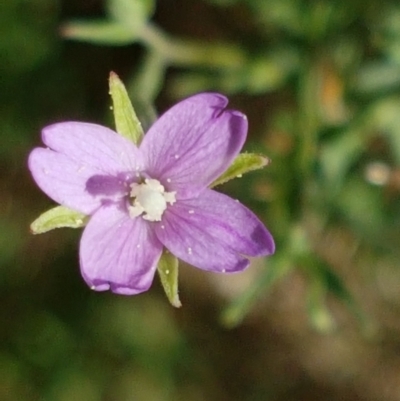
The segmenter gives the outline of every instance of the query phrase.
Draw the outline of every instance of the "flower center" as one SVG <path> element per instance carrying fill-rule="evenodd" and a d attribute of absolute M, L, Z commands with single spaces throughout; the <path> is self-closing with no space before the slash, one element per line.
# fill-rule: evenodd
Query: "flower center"
<path fill-rule="evenodd" d="M 150 221 L 160 221 L 163 214 L 167 207 L 167 203 L 172 205 L 176 200 L 175 196 L 176 192 L 165 192 L 165 190 L 158 180 L 154 179 L 145 179 L 144 183 L 139 184 L 135 183 L 131 184 L 131 189 L 130 196 L 132 199 L 132 203 L 129 207 L 129 213 L 130 217 L 134 218 L 143 214 L 143 219 Z"/>

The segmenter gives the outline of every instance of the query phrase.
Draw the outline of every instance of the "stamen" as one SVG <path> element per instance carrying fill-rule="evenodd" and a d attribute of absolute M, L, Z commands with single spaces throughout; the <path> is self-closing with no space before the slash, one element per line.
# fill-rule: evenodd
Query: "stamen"
<path fill-rule="evenodd" d="M 132 219 L 141 215 L 142 215 L 142 218 L 148 221 L 161 221 L 162 216 L 167 207 L 167 204 L 174 204 L 176 200 L 175 196 L 176 192 L 165 192 L 164 186 L 156 179 L 147 178 L 143 184 L 133 183 L 130 185 L 131 189 L 130 195 L 132 199 L 132 203 L 129 207 L 129 214 Z"/>

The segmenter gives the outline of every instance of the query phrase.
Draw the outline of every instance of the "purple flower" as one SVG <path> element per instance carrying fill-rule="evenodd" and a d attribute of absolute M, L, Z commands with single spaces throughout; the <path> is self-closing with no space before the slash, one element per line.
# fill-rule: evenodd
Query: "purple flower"
<path fill-rule="evenodd" d="M 226 170 L 242 148 L 247 132 L 247 118 L 239 112 L 225 109 L 228 99 L 218 94 L 205 93 L 191 97 L 177 104 L 158 119 L 146 134 L 139 148 L 131 142 L 108 128 L 93 124 L 77 122 L 64 122 L 45 127 L 42 133 L 42 139 L 47 148 L 36 148 L 30 154 L 29 167 L 37 184 L 53 200 L 69 208 L 91 216 L 82 236 L 80 246 L 80 262 L 82 275 L 89 286 L 97 291 L 108 290 L 122 294 L 136 294 L 147 290 L 151 285 L 159 258 L 164 247 L 180 259 L 201 269 L 216 272 L 238 272 L 250 265 L 246 256 L 262 256 L 274 253 L 274 243 L 271 235 L 261 222 L 250 210 L 231 198 L 207 187 Z"/>

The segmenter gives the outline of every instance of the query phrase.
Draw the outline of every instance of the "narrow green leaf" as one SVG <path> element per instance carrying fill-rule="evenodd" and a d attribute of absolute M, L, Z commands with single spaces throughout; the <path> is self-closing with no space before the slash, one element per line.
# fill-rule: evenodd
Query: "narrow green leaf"
<path fill-rule="evenodd" d="M 66 227 L 73 228 L 79 228 L 85 226 L 88 220 L 88 216 L 76 211 L 67 208 L 63 206 L 57 206 L 47 211 L 42 214 L 31 224 L 30 229 L 33 234 L 40 234 L 58 228 Z"/>
<path fill-rule="evenodd" d="M 250 153 L 243 153 L 238 155 L 229 168 L 217 179 L 212 183 L 210 187 L 214 187 L 229 181 L 235 178 L 239 178 L 244 174 L 248 172 L 260 169 L 266 166 L 270 163 L 270 159 L 264 156 L 256 154 Z"/>
<path fill-rule="evenodd" d="M 168 251 L 164 250 L 161 257 L 157 268 L 160 277 L 161 283 L 163 287 L 167 297 L 171 305 L 178 308 L 182 306 L 179 298 L 178 291 L 178 262 L 177 258 Z"/>
<path fill-rule="evenodd" d="M 89 21 L 81 21 L 77 20 L 66 23 L 61 29 L 61 35 L 67 38 L 99 45 L 124 46 L 135 42 L 138 36 L 124 25 L 118 22 L 105 20 Z"/>
<path fill-rule="evenodd" d="M 113 104 L 113 109 L 116 128 L 117 132 L 121 135 L 132 141 L 137 145 L 139 144 L 143 137 L 144 133 L 140 122 L 137 117 L 132 105 L 125 87 L 121 80 L 119 79 L 118 75 L 111 71 L 109 79 L 109 86 Z"/>

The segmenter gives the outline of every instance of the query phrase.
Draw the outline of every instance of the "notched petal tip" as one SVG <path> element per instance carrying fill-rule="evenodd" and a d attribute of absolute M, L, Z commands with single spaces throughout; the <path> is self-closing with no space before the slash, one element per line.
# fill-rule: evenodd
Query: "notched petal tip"
<path fill-rule="evenodd" d="M 36 147 L 29 154 L 27 162 L 28 168 L 31 172 L 33 174 L 37 172 L 37 161 L 38 161 L 37 157 L 41 157 L 39 155 L 43 148 L 37 147 Z"/>
<path fill-rule="evenodd" d="M 226 274 L 230 274 L 239 273 L 243 271 L 249 267 L 250 265 L 250 260 L 246 258 L 241 258 L 240 260 L 239 258 L 237 264 L 232 266 L 229 268 L 218 269 L 214 269 L 213 272 Z"/>
<path fill-rule="evenodd" d="M 174 106 L 165 113 L 164 114 L 169 116 L 174 115 L 178 115 L 182 114 L 192 116 L 194 112 L 206 113 L 207 108 L 212 110 L 211 117 L 213 118 L 217 118 L 226 111 L 226 108 L 229 102 L 228 98 L 221 94 L 214 92 L 204 92 L 189 97 L 181 101 Z"/>
<path fill-rule="evenodd" d="M 247 254 L 250 256 L 265 256 L 272 255 L 275 251 L 275 243 L 273 238 L 270 232 L 260 223 L 260 224 L 256 226 L 253 232 L 250 237 L 254 244 L 257 244 L 254 251 L 254 249 Z"/>
<path fill-rule="evenodd" d="M 212 107 L 217 107 L 224 108 L 228 105 L 229 101 L 228 98 L 221 94 L 216 92 L 204 92 L 189 97 L 185 99 L 181 102 L 177 104 L 177 107 L 180 103 L 184 103 L 187 101 L 194 101 L 198 102 L 201 101 L 208 105 Z"/>
<path fill-rule="evenodd" d="M 110 287 L 111 291 L 116 294 L 123 295 L 136 295 L 142 293 L 146 291 L 150 288 L 152 283 L 150 282 L 149 281 L 148 285 L 133 288 L 116 284 L 111 284 Z"/>
<path fill-rule="evenodd" d="M 39 147 L 35 147 L 30 153 L 28 157 L 28 168 L 31 173 L 34 180 L 42 190 L 40 183 L 47 180 L 47 177 L 51 171 L 52 164 L 47 162 L 46 157 L 52 150 Z"/>
<path fill-rule="evenodd" d="M 245 120 L 247 120 L 247 116 L 243 113 L 237 110 L 228 110 L 232 113 L 231 114 L 241 118 Z"/>
<path fill-rule="evenodd" d="M 52 148 L 51 144 L 53 135 L 57 135 L 58 133 L 63 134 L 65 130 L 69 130 L 71 128 L 75 128 L 79 125 L 89 124 L 88 123 L 84 123 L 72 121 L 67 121 L 69 122 L 58 122 L 45 126 L 41 131 L 41 136 L 43 143 L 51 148 Z"/>

